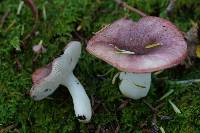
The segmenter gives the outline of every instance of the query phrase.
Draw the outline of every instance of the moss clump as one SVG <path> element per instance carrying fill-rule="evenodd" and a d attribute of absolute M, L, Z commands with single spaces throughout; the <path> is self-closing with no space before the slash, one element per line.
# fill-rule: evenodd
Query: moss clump
<path fill-rule="evenodd" d="M 142 130 L 139 125 L 145 121 L 148 123 L 148 128 L 150 128 L 152 114 L 148 107 L 140 100 L 136 101 L 132 100 L 121 110 L 117 110 L 121 103 L 126 100 L 119 91 L 118 86 L 119 81 L 114 85 L 111 84 L 112 76 L 118 71 L 110 66 L 88 54 L 84 49 L 86 44 L 84 40 L 89 38 L 102 27 L 121 17 L 128 16 L 134 20 L 138 20 L 139 16 L 125 9 L 121 8 L 112 1 L 104 0 L 69 0 L 65 1 L 57 0 L 52 1 L 38 0 L 35 1 L 40 13 L 37 31 L 38 35 L 30 38 L 25 48 L 21 48 L 21 51 L 17 52 L 14 49 L 21 46 L 22 40 L 31 29 L 34 23 L 31 11 L 27 6 L 23 6 L 20 15 L 16 15 L 19 2 L 11 0 L 0 1 L 0 16 L 2 16 L 8 9 L 10 13 L 4 24 L 0 29 L 0 105 L 0 129 L 8 126 L 14 124 L 16 125 L 15 129 L 10 130 L 18 130 L 21 132 L 80 132 L 88 132 L 92 129 L 95 130 L 100 126 L 102 131 L 113 132 L 119 124 L 120 126 L 120 132 L 141 132 Z M 24 94 L 31 89 L 31 74 L 35 69 L 48 63 L 62 52 L 63 47 L 71 40 L 81 40 L 84 45 L 82 56 L 80 61 L 75 71 L 90 97 L 94 98 L 96 104 L 100 104 L 96 111 L 90 124 L 81 124 L 76 120 L 73 110 L 72 100 L 66 88 L 61 86 L 51 97 L 51 99 L 45 99 L 36 103 Z M 162 126 L 166 132 L 189 132 L 198 133 L 200 130 L 200 106 L 199 102 L 200 88 L 200 84 L 185 85 L 181 86 L 167 84 L 159 84 L 154 80 L 149 94 L 145 99 L 151 103 L 153 103 L 169 90 L 174 89 L 174 93 L 164 100 L 165 105 L 160 110 L 158 114 L 158 126 Z M 199 1 L 193 0 L 186 0 L 178 1 L 172 18 L 167 18 L 164 11 L 168 4 L 168 0 L 159 1 L 155 0 L 149 1 L 133 0 L 126 0 L 127 3 L 142 10 L 148 14 L 153 15 L 161 16 L 172 21 L 183 31 L 187 31 L 191 25 L 191 20 L 195 22 L 200 19 Z M 198 59 L 195 65 L 191 69 L 181 71 L 176 68 L 170 69 L 158 76 L 165 77 L 169 79 L 186 79 L 199 78 L 200 74 L 200 63 Z M 47 49 L 47 53 L 41 55 L 36 62 L 33 62 L 34 54 L 32 51 L 32 46 L 38 43 L 42 39 Z M 178 115 L 176 115 L 167 100 L 170 99 L 178 106 L 182 113 Z M 174 118 L 169 121 L 164 121 L 160 120 L 160 115 L 168 115 Z M 46 8 L 47 20 L 43 19 L 42 12 L 44 6 Z M 20 70 L 16 67 L 16 59 L 18 59 L 22 66 Z M 97 76 L 105 73 L 110 70 L 108 74 L 102 77 Z M 12 23 L 16 23 L 8 30 L 7 29 Z"/>

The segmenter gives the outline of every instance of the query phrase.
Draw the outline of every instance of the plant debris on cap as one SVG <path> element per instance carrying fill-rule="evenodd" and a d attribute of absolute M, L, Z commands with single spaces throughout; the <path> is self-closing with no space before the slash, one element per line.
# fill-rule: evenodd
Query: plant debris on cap
<path fill-rule="evenodd" d="M 164 19 L 156 17 L 149 16 L 141 18 L 137 23 L 129 19 L 124 18 L 116 21 L 110 25 L 96 33 L 95 36 L 90 39 L 86 48 L 88 52 L 92 54 L 110 64 L 122 71 L 129 72 L 134 72 L 138 73 L 143 72 L 151 72 L 159 70 L 168 68 L 174 66 L 178 64 L 186 57 L 187 53 L 187 45 L 181 32 L 170 22 Z M 127 50 L 129 52 L 123 52 Z M 121 52 L 120 54 L 119 48 Z"/>

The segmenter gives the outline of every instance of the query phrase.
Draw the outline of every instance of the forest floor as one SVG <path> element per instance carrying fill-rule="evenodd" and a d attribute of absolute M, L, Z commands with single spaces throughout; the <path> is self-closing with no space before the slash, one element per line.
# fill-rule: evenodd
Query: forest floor
<path fill-rule="evenodd" d="M 171 84 L 171 81 L 181 80 L 196 79 L 200 78 L 200 59 L 195 59 L 193 65 L 188 68 L 182 65 L 166 70 L 158 75 L 153 75 L 151 88 L 148 96 L 139 100 L 132 100 L 124 97 L 120 92 L 118 88 L 120 82 L 118 78 L 113 86 L 112 82 L 112 78 L 119 71 L 111 66 L 89 54 L 85 49 L 88 40 L 99 30 L 103 27 L 122 17 L 128 17 L 135 21 L 139 20 L 140 16 L 121 7 L 111 0 L 34 0 L 40 16 L 34 18 L 34 7 L 32 11 L 25 3 L 22 7 L 21 11 L 17 13 L 20 1 L 10 0 L 0 0 L 0 16 L 1 20 L 0 25 L 0 132 L 45 133 L 50 133 L 61 132 L 65 133 L 80 132 L 104 132 L 108 133 L 121 132 L 127 133 L 131 132 L 149 132 L 156 130 L 156 126 L 152 127 L 153 116 L 157 116 L 157 123 L 158 129 L 162 127 L 166 133 L 199 133 L 200 129 L 200 83 L 186 84 L 181 85 L 177 84 Z M 36 69 L 45 65 L 61 54 L 64 47 L 70 40 L 76 40 L 81 41 L 83 45 L 81 58 L 75 70 L 75 74 L 83 85 L 92 102 L 94 112 L 91 122 L 87 124 L 79 123 L 75 117 L 72 100 L 66 87 L 60 86 L 52 95 L 45 99 L 40 101 L 33 101 L 27 94 L 32 86 L 31 75 Z M 166 15 L 165 11 L 168 5 L 168 0 L 125 0 L 129 5 L 141 10 L 147 14 L 153 16 L 158 16 L 169 20 L 177 26 L 181 31 L 186 32 L 192 27 L 192 24 L 200 20 L 200 1 L 196 0 L 180 0 L 176 3 L 173 14 L 169 17 Z M 47 52 L 40 55 L 35 60 L 36 55 L 31 48 L 42 40 L 44 45 L 47 49 Z M 156 114 L 147 106 L 146 101 L 154 107 L 163 104 L 157 111 Z M 176 113 L 168 101 L 170 100 L 180 109 L 181 113 Z M 160 98 L 169 91 L 173 91 L 173 93 L 164 99 L 159 101 Z M 33 34 L 29 33 L 33 30 Z M 31 34 L 31 37 L 26 36 Z"/>

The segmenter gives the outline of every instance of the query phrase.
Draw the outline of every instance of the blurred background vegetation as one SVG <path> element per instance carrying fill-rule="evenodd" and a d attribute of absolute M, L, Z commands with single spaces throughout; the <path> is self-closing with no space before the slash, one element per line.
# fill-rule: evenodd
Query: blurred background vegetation
<path fill-rule="evenodd" d="M 182 66 L 166 70 L 157 76 L 154 76 L 150 92 L 147 97 L 137 101 L 128 99 L 122 96 L 118 88 L 119 80 L 113 86 L 111 83 L 113 77 L 118 71 L 111 66 L 100 60 L 88 54 L 85 50 L 87 40 L 96 32 L 106 25 L 111 23 L 115 20 L 126 16 L 136 21 L 141 17 L 136 14 L 120 7 L 112 0 L 33 0 L 38 9 L 39 13 L 38 21 L 36 22 L 28 5 L 23 5 L 20 14 L 16 15 L 20 1 L 10 0 L 0 0 L 0 19 L 7 13 L 9 13 L 0 29 L 0 132 L 45 133 L 52 133 L 56 132 L 71 133 L 76 132 L 108 132 L 112 133 L 116 131 L 127 133 L 130 132 L 149 132 L 152 128 L 151 123 L 153 114 L 149 107 L 143 101 L 144 99 L 154 106 L 158 104 L 157 100 L 171 89 L 175 91 L 161 102 L 165 105 L 158 110 L 157 121 L 158 128 L 162 126 L 166 132 L 181 133 L 200 133 L 200 83 L 182 85 L 170 84 L 169 80 L 180 80 L 200 78 L 200 62 L 197 58 L 194 63 L 189 69 Z M 86 124 L 79 123 L 75 117 L 73 107 L 72 100 L 66 87 L 60 86 L 55 93 L 48 98 L 37 102 L 33 101 L 27 94 L 32 85 L 31 80 L 31 75 L 34 70 L 48 63 L 61 54 L 64 47 L 70 40 L 80 40 L 83 44 L 82 56 L 75 70 L 75 74 L 84 86 L 91 100 L 95 103 L 93 107 L 95 109 L 93 117 L 90 123 Z M 183 32 L 187 32 L 192 26 L 192 24 L 200 20 L 200 1 L 196 0 L 177 0 L 173 14 L 169 17 L 164 13 L 170 1 L 167 0 L 125 0 L 129 5 L 141 10 L 149 15 L 162 17 L 171 21 Z M 32 47 L 40 42 L 38 41 L 43 40 L 43 45 L 47 48 L 47 52 L 38 56 L 37 60 L 33 60 L 37 55 L 32 51 Z M 176 114 L 168 101 L 169 99 L 173 101 L 181 111 L 181 114 Z M 35 24 L 37 25 L 31 38 L 24 41 L 23 40 L 31 31 Z M 167 116 L 171 119 L 163 120 L 163 116 Z M 104 74 L 109 71 L 111 71 L 102 77 L 97 76 Z M 159 79 L 166 79 L 162 82 L 157 80 Z"/>

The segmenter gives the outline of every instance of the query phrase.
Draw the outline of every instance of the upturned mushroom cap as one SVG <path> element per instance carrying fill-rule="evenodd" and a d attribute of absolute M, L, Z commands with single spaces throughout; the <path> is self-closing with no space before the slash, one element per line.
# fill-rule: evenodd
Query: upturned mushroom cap
<path fill-rule="evenodd" d="M 141 73 L 146 72 L 151 72 L 159 70 L 168 68 L 174 66 L 178 64 L 185 58 L 187 51 L 187 46 L 182 34 L 172 23 L 164 19 L 156 17 L 149 16 L 141 18 L 137 23 L 129 19 L 121 19 L 116 21 L 110 25 L 96 33 L 95 36 L 90 39 L 86 48 L 88 52 L 110 64 L 122 71 L 129 72 Z M 117 52 L 119 49 L 128 51 L 133 53 L 127 54 Z M 154 47 L 151 47 L 152 44 L 160 44 Z"/>
<path fill-rule="evenodd" d="M 32 87 L 30 91 L 30 96 L 35 100 L 40 100 L 44 98 L 53 93 L 56 89 L 64 80 L 65 76 L 72 72 L 76 65 L 79 59 L 81 52 L 81 46 L 79 42 L 73 41 L 66 46 L 66 47 L 64 51 L 64 54 L 57 58 L 51 63 L 44 67 L 37 69 L 32 75 L 33 86 Z M 67 47 L 71 46 L 70 47 L 70 48 Z"/>

